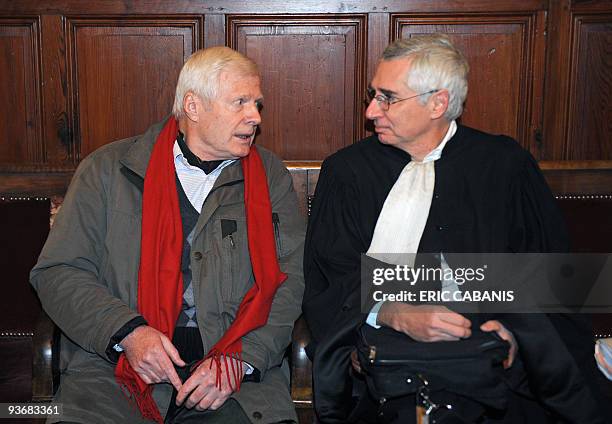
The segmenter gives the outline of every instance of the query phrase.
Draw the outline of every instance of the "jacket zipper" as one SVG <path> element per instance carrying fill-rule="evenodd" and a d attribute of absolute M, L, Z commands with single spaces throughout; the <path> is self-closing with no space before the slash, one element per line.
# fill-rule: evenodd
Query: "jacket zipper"
<path fill-rule="evenodd" d="M 280 231 L 279 226 L 280 222 L 279 218 L 278 213 L 272 213 L 272 220 L 274 228 L 274 232 L 276 241 L 276 245 L 279 257 L 282 253 L 282 247 L 280 235 Z"/>

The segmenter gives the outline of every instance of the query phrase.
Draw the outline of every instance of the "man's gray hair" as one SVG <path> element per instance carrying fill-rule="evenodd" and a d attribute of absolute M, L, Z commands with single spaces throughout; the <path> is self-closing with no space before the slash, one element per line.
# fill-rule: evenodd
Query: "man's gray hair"
<path fill-rule="evenodd" d="M 469 71 L 469 65 L 462 53 L 456 48 L 446 36 L 439 34 L 431 34 L 429 35 L 415 35 L 410 38 L 397 40 L 388 46 L 383 53 L 382 60 L 390 60 L 407 57 L 411 59 L 411 65 L 405 82 L 409 88 L 417 93 L 423 93 L 433 90 L 446 89 L 449 94 L 449 102 L 445 117 L 450 122 L 461 115 L 468 88 L 467 76 Z M 420 101 L 424 104 L 430 96 L 420 96 Z"/>
<path fill-rule="evenodd" d="M 172 113 L 178 120 L 184 116 L 183 103 L 185 97 L 188 92 L 192 92 L 205 100 L 214 100 L 218 95 L 220 83 L 220 76 L 223 71 L 230 69 L 245 76 L 259 76 L 258 68 L 255 62 L 238 52 L 227 47 L 213 47 L 196 51 L 187 59 L 180 72 L 176 88 L 175 96 Z"/>

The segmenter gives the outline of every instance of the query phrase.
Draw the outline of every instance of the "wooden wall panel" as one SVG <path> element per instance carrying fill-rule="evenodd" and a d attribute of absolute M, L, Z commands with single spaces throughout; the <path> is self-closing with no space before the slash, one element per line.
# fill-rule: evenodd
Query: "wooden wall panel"
<path fill-rule="evenodd" d="M 152 124 L 166 117 L 171 111 L 178 74 L 183 63 L 200 45 L 203 23 L 199 17 L 144 19 L 134 17 L 117 19 L 77 18 L 69 19 L 71 80 L 75 139 L 80 141 L 76 156 L 78 160 L 97 148 L 111 141 L 141 133 Z"/>
<path fill-rule="evenodd" d="M 538 112 L 534 120 L 531 114 L 532 110 L 541 111 L 541 102 L 534 105 L 534 94 L 542 92 L 543 78 L 543 69 L 533 69 L 536 56 L 540 59 L 538 63 L 543 64 L 544 51 L 542 43 L 537 44 L 535 38 L 542 35 L 535 32 L 537 13 L 524 15 L 450 16 L 415 16 L 393 15 L 391 25 L 394 37 L 406 38 L 414 34 L 433 33 L 445 33 L 464 54 L 470 63 L 469 86 L 467 99 L 464 112 L 461 118 L 462 123 L 488 132 L 508 135 L 518 140 L 524 147 L 529 148 L 534 142 L 540 123 L 540 116 Z M 533 51 L 535 45 L 540 45 L 540 52 Z"/>
<path fill-rule="evenodd" d="M 362 137 L 365 133 L 362 103 L 366 87 L 365 70 L 367 17 L 359 15 L 321 17 L 261 16 L 229 16 L 227 23 L 228 45 L 247 55 L 258 63 L 261 72 L 264 97 L 261 131 L 257 142 L 273 151 L 287 161 L 322 160 L 330 154 Z"/>
<path fill-rule="evenodd" d="M 594 160 L 602 158 L 612 159 L 612 14 L 602 15 L 574 15 L 573 63 L 570 90 L 569 138 L 565 158 L 572 160 Z"/>
<path fill-rule="evenodd" d="M 0 26 L 0 96 L 3 100 L 0 105 L 0 167 L 4 170 L 13 170 L 34 163 L 42 158 L 44 149 L 41 134 L 40 71 L 39 66 L 39 22 L 37 18 L 1 18 Z"/>

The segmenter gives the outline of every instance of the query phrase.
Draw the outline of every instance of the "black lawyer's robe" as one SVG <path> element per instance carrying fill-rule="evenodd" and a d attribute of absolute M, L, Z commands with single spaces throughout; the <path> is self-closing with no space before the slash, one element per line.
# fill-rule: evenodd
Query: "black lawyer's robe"
<path fill-rule="evenodd" d="M 387 195 L 411 157 L 404 151 L 382 144 L 373 136 L 341 150 L 324 161 L 317 186 L 306 238 L 304 265 L 306 285 L 303 310 L 314 340 L 306 349 L 313 362 L 313 385 L 315 408 L 322 422 L 343 423 L 350 412 L 351 384 L 348 374 L 349 356 L 355 341 L 355 328 L 366 318 L 360 311 L 360 257 L 369 247 L 377 220 Z M 565 252 L 568 244 L 564 223 L 551 193 L 533 157 L 509 137 L 491 135 L 461 125 L 446 145 L 439 160 L 435 162 L 436 178 L 432 204 L 418 252 L 448 252 L 452 253 Z M 531 389 L 550 411 L 571 422 L 589 423 L 604 422 L 594 400 L 600 396 L 585 383 L 583 373 L 590 375 L 596 372 L 592 355 L 593 343 L 588 325 L 579 317 L 510 314 L 496 317 L 512 331 L 519 345 L 520 360 L 528 375 Z M 474 327 L 493 317 L 470 317 Z M 567 344 L 577 347 L 570 353 Z"/>

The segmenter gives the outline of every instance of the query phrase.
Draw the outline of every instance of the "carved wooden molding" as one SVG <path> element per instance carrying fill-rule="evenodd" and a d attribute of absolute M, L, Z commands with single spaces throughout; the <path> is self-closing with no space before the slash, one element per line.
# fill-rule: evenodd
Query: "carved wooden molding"
<path fill-rule="evenodd" d="M 543 171 L 556 170 L 564 170 L 568 171 L 577 170 L 589 170 L 593 171 L 598 170 L 612 170 L 612 160 L 594 160 L 592 161 L 539 161 L 538 164 Z M 289 169 L 320 169 L 322 162 L 318 161 L 298 162 L 300 161 L 284 161 L 285 166 Z"/>
<path fill-rule="evenodd" d="M 546 9 L 548 0 L 470 0 L 469 3 L 456 1 L 442 0 L 387 0 L 383 3 L 379 0 L 331 0 L 327 1 L 313 0 L 290 1 L 284 0 L 259 0 L 239 1 L 209 0 L 205 2 L 189 0 L 175 0 L 168 2 L 153 0 L 108 0 L 96 2 L 85 2 L 81 0 L 61 0 L 61 10 L 74 14 L 84 13 L 107 14 L 194 13 L 206 14 L 247 13 L 293 13 L 297 14 L 310 13 L 382 13 L 405 12 L 464 12 L 467 6 L 472 11 L 488 11 L 537 10 Z M 30 13 L 56 13 L 59 7 L 56 2 L 33 0 L 0 0 L 0 13 L 14 13 L 18 11 L 26 11 Z"/>
<path fill-rule="evenodd" d="M 538 161 L 539 167 L 543 170 L 612 170 L 612 160 L 586 160 L 582 161 Z"/>

